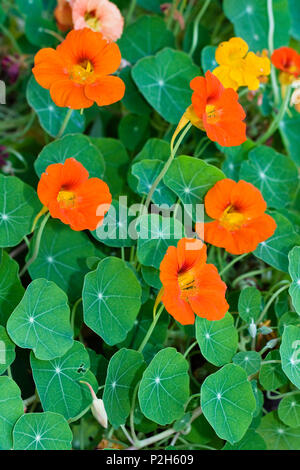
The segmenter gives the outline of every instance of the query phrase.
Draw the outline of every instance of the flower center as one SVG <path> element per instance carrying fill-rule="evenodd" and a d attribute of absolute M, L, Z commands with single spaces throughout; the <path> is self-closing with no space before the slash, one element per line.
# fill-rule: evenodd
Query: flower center
<path fill-rule="evenodd" d="M 94 80 L 94 69 L 93 65 L 89 59 L 83 59 L 80 63 L 73 66 L 71 72 L 71 76 L 70 78 L 74 81 L 81 84 L 88 84 L 93 82 Z"/>
<path fill-rule="evenodd" d="M 219 121 L 219 117 L 217 109 L 214 105 L 209 104 L 207 105 L 206 106 L 205 110 L 207 121 L 207 122 L 211 124 L 215 123 Z"/>
<path fill-rule="evenodd" d="M 63 190 L 61 191 L 60 191 L 57 197 L 57 200 L 61 209 L 70 209 L 75 207 L 76 197 L 75 193 L 71 191 L 67 191 Z"/>
<path fill-rule="evenodd" d="M 237 230 L 241 228 L 245 221 L 245 216 L 241 213 L 238 212 L 234 206 L 230 205 L 225 209 L 225 210 L 220 220 L 221 225 L 225 228 L 230 231 L 234 231 Z"/>
<path fill-rule="evenodd" d="M 91 10 L 93 11 L 87 11 L 84 16 L 85 23 L 92 29 L 96 31 L 99 31 L 100 29 L 100 21 L 98 17 L 97 16 L 96 10 Z"/>
<path fill-rule="evenodd" d="M 178 276 L 178 284 L 181 291 L 181 298 L 182 298 L 186 301 L 188 301 L 189 297 L 195 296 L 198 290 L 198 288 L 196 284 L 196 282 L 193 271 L 191 269 L 179 275 Z"/>

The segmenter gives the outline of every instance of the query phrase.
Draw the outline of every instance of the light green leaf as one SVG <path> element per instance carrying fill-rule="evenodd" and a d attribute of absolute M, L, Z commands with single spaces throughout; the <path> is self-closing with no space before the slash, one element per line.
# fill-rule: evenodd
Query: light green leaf
<path fill-rule="evenodd" d="M 282 368 L 286 375 L 289 379 L 296 387 L 300 389 L 300 327 L 290 325 L 285 328 L 282 337 L 282 342 L 280 348 L 280 354 L 282 362 Z"/>
<path fill-rule="evenodd" d="M 288 157 L 277 152 L 272 147 L 262 146 L 252 150 L 249 154 L 249 160 L 242 163 L 240 174 L 240 178 L 256 186 L 260 191 L 269 207 L 280 209 L 291 203 L 298 186 L 298 169 L 294 162 Z"/>
<path fill-rule="evenodd" d="M 49 165 L 56 163 L 64 163 L 69 158 L 74 158 L 82 164 L 89 173 L 89 177 L 95 177 L 102 178 L 105 170 L 105 163 L 103 158 L 96 146 L 92 144 L 90 139 L 86 136 L 81 134 L 70 134 L 47 145 L 43 148 L 34 164 L 37 175 L 40 177 Z"/>
<path fill-rule="evenodd" d="M 286 312 L 281 316 L 278 325 L 278 329 L 280 337 L 283 334 L 285 327 L 289 325 L 300 326 L 300 316 L 295 312 Z"/>
<path fill-rule="evenodd" d="M 28 103 L 34 110 L 38 116 L 40 124 L 47 133 L 54 137 L 58 134 L 69 108 L 62 108 L 55 105 L 50 96 L 49 91 L 41 87 L 32 76 L 28 83 L 26 95 Z M 73 111 L 71 118 L 65 129 L 64 134 L 79 132 L 83 131 L 85 126 L 85 120 L 84 115 L 81 115 L 79 111 Z"/>
<path fill-rule="evenodd" d="M 201 391 L 201 405 L 204 415 L 220 438 L 228 440 L 232 444 L 241 440 L 248 428 L 252 420 L 252 416 L 256 406 L 256 402 L 251 385 L 248 381 L 246 373 L 241 367 L 233 364 L 226 364 L 223 368 L 207 377 L 202 386 Z"/>
<path fill-rule="evenodd" d="M 146 215 L 146 214 L 139 217 L 136 228 L 138 232 L 138 244 L 137 253 L 140 263 L 146 266 L 151 266 L 158 269 L 163 258 L 169 246 L 176 246 L 178 242 L 184 235 L 184 229 L 181 223 L 176 219 L 163 217 L 157 214 L 152 214 Z"/>
<path fill-rule="evenodd" d="M 86 373 L 90 366 L 90 361 L 89 356 L 83 345 L 76 340 L 71 348 L 62 356 L 49 361 L 42 361 L 38 359 L 31 353 L 30 359 L 34 380 L 36 385 L 43 409 L 46 411 L 54 411 L 59 413 L 67 419 L 75 417 L 84 409 L 83 402 L 83 390 L 79 381 L 84 379 Z"/>
<path fill-rule="evenodd" d="M 261 51 L 268 48 L 268 34 L 269 28 L 268 19 L 267 2 L 259 0 L 241 0 L 238 2 L 235 0 L 225 0 L 223 6 L 225 15 L 234 25 L 235 36 L 243 38 L 248 44 L 250 49 L 256 52 Z M 287 0 L 273 0 L 273 8 L 275 28 L 274 35 L 274 49 L 289 44 L 289 39 L 290 17 L 288 10 Z"/>
<path fill-rule="evenodd" d="M 288 256 L 289 262 L 289 273 L 293 281 L 290 286 L 289 291 L 290 296 L 291 294 L 293 305 L 297 313 L 300 315 L 300 246 L 298 246 L 293 248 L 290 252 Z"/>
<path fill-rule="evenodd" d="M 161 49 L 165 47 L 173 47 L 174 43 L 174 36 L 172 32 L 167 29 L 165 21 L 162 18 L 154 16 L 145 16 L 140 17 L 137 21 L 126 28 L 121 38 L 118 42 L 121 51 L 122 57 L 133 64 L 144 57 L 151 55 L 153 55 Z"/>
<path fill-rule="evenodd" d="M 281 420 L 288 426 L 295 428 L 296 427 L 300 427 L 300 395 L 292 395 L 290 396 L 286 396 L 280 401 L 278 409 L 278 415 Z"/>
<path fill-rule="evenodd" d="M 259 290 L 254 287 L 245 287 L 241 292 L 239 298 L 238 305 L 238 309 L 240 317 L 247 323 L 251 323 L 252 319 L 255 321 L 258 319 L 261 309 L 261 294 Z"/>
<path fill-rule="evenodd" d="M 60 414 L 49 412 L 43 413 L 32 413 L 23 415 L 16 424 L 13 432 L 14 450 L 71 450 L 73 436 L 70 428 L 66 420 Z"/>
<path fill-rule="evenodd" d="M 159 276 L 159 270 L 155 268 L 147 266 L 142 266 L 141 271 L 144 279 L 147 284 L 152 287 L 159 290 L 162 286 Z"/>
<path fill-rule="evenodd" d="M 127 418 L 130 412 L 132 396 L 135 386 L 141 375 L 144 368 L 144 362 L 142 354 L 136 351 L 123 348 L 112 357 L 109 363 L 103 397 L 104 404 L 108 417 L 109 422 L 116 428 L 125 424 Z"/>
<path fill-rule="evenodd" d="M 18 276 L 19 266 L 4 250 L 2 256 L 0 260 L 0 322 L 4 327 L 6 324 L 6 322 L 9 316 L 21 299 L 24 293 L 24 289 L 20 281 Z"/>
<path fill-rule="evenodd" d="M 234 356 L 232 360 L 234 364 L 238 365 L 243 368 L 246 372 L 248 376 L 254 374 L 258 371 L 259 371 L 261 363 L 261 358 L 260 354 L 255 351 L 241 351 Z"/>
<path fill-rule="evenodd" d="M 44 18 L 40 12 L 35 11 L 34 7 L 32 5 L 30 6 L 31 14 L 25 17 L 25 34 L 27 38 L 30 43 L 41 48 L 46 47 L 56 46 L 58 42 L 57 38 L 55 38 L 53 34 L 47 32 L 49 31 L 53 31 L 55 35 L 56 25 L 54 19 L 51 20 L 47 18 Z"/>
<path fill-rule="evenodd" d="M 291 28 L 290 32 L 293 37 L 298 40 L 300 40 L 300 4 L 298 0 L 288 0 L 289 10 L 290 10 L 291 24 Z"/>
<path fill-rule="evenodd" d="M 11 365 L 15 358 L 15 346 L 8 336 L 4 327 L 0 325 L 0 375 L 2 375 L 10 365 Z"/>
<path fill-rule="evenodd" d="M 210 45 L 204 47 L 201 52 L 201 64 L 204 74 L 208 70 L 212 72 L 218 65 L 215 59 L 215 54 L 217 47 L 215 46 L 210 46 Z"/>
<path fill-rule="evenodd" d="M 196 336 L 202 355 L 211 363 L 217 366 L 220 366 L 229 362 L 230 362 L 237 349 L 238 339 L 238 334 L 236 329 L 234 326 L 234 320 L 228 311 L 223 319 L 215 321 L 210 321 L 204 318 L 196 317 Z"/>
<path fill-rule="evenodd" d="M 29 273 L 32 279 L 44 278 L 55 283 L 68 294 L 71 300 L 75 300 L 81 297 L 81 292 L 84 276 L 89 270 L 85 259 L 94 255 L 95 251 L 94 247 L 85 233 L 74 231 L 64 224 L 56 220 L 49 220 L 43 232 L 38 255 L 36 259 L 29 267 Z M 28 258 L 33 254 L 29 251 Z"/>
<path fill-rule="evenodd" d="M 283 385 L 287 383 L 287 379 L 283 371 L 280 363 L 274 363 L 264 364 L 263 362 L 260 372 L 259 376 L 259 380 L 264 389 L 269 391 L 271 390 L 275 390 Z M 266 357 L 264 361 L 276 361 L 280 360 L 280 355 L 278 350 L 271 351 Z"/>
<path fill-rule="evenodd" d="M 23 237 L 31 232 L 33 221 L 41 206 L 35 191 L 28 185 L 16 177 L 12 176 L 6 176 L 0 175 L 0 247 L 10 247 L 19 244 Z"/>
<path fill-rule="evenodd" d="M 0 444 L 0 450 L 11 450 L 13 445 L 12 432 L 14 426 L 16 422 L 24 412 L 24 408 L 20 390 L 16 383 L 10 378 L 6 376 L 2 376 L 0 379 Z"/>
<path fill-rule="evenodd" d="M 275 411 L 269 413 L 262 418 L 260 426 L 257 428 L 257 432 L 262 436 L 267 445 L 268 450 L 300 450 L 300 427 L 296 428 L 292 428 L 288 427 L 279 420 L 277 415 Z"/>
<path fill-rule="evenodd" d="M 191 104 L 191 98 L 192 92 L 189 86 L 189 81 L 199 74 L 199 69 L 192 62 L 191 58 L 185 53 L 167 48 L 161 51 L 153 57 L 147 57 L 142 59 L 133 67 L 132 74 L 133 78 L 139 89 L 146 99 L 157 112 L 160 113 L 165 120 L 171 123 L 177 124 L 188 106 Z"/>
<path fill-rule="evenodd" d="M 127 109 L 132 113 L 139 115 L 149 115 L 151 112 L 151 107 L 147 103 L 143 97 L 139 92 L 132 78 L 131 73 L 131 67 L 126 67 L 120 71 L 119 77 L 124 81 L 125 85 L 125 94 L 122 100 L 122 102 Z"/>
<path fill-rule="evenodd" d="M 83 298 L 84 320 L 87 325 L 100 336 L 102 337 L 107 344 L 112 345 L 116 344 L 124 340 L 128 332 L 133 326 L 135 320 L 141 305 L 141 287 L 135 275 L 125 262 L 117 258 L 109 257 L 99 263 L 96 271 L 91 272 L 86 275 L 83 290 Z"/>
<path fill-rule="evenodd" d="M 273 236 L 258 245 L 257 249 L 252 253 L 256 256 L 268 264 L 284 272 L 288 272 L 288 252 L 296 245 L 300 245 L 300 236 L 294 230 L 293 224 L 282 215 L 278 213 L 271 213 L 277 225 L 277 228 Z"/>
<path fill-rule="evenodd" d="M 225 154 L 226 157 L 224 161 L 221 166 L 222 170 L 226 176 L 226 177 L 234 180 L 238 182 L 240 178 L 239 179 L 240 169 L 242 164 L 248 157 L 249 150 L 253 147 L 253 143 L 251 140 L 247 139 L 248 140 L 239 146 L 229 147 L 222 147 L 219 145 L 217 145 L 221 152 Z"/>
<path fill-rule="evenodd" d="M 266 444 L 262 437 L 256 432 L 253 430 L 248 430 L 244 436 L 240 441 L 233 445 L 228 442 L 225 445 L 222 449 L 223 450 L 251 450 L 255 451 L 260 450 L 266 450 Z"/>
<path fill-rule="evenodd" d="M 141 410 L 146 417 L 151 420 L 163 425 L 169 424 L 175 420 L 182 417 L 184 410 L 184 406 L 189 396 L 189 385 L 188 364 L 184 357 L 173 348 L 168 347 L 162 350 L 155 356 L 143 374 L 138 394 Z"/>
<path fill-rule="evenodd" d="M 298 166 L 300 165 L 299 142 L 299 134 L 300 118 L 300 114 L 295 110 L 291 109 L 288 114 L 287 112 L 284 117 L 280 122 L 279 128 L 282 138 L 290 156 Z"/>
<path fill-rule="evenodd" d="M 64 354 L 73 344 L 72 331 L 69 318 L 70 313 L 67 296 L 57 285 L 50 281 L 43 279 L 37 279 L 28 286 L 23 298 L 10 317 L 7 323 L 7 331 L 14 342 L 21 348 L 32 348 L 37 358 L 44 360 L 48 360 Z"/>

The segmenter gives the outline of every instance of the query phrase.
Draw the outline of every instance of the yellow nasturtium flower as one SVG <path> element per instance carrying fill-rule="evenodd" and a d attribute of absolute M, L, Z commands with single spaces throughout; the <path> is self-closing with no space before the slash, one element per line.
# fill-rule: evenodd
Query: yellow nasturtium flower
<path fill-rule="evenodd" d="M 251 90 L 256 90 L 259 86 L 261 77 L 266 76 L 270 74 L 270 60 L 266 57 L 260 57 L 252 52 L 248 52 L 248 45 L 242 38 L 235 37 L 227 41 L 221 43 L 216 50 L 215 58 L 219 66 L 214 69 L 213 73 L 221 82 L 225 88 L 232 88 L 235 90 L 242 86 L 246 86 Z"/>

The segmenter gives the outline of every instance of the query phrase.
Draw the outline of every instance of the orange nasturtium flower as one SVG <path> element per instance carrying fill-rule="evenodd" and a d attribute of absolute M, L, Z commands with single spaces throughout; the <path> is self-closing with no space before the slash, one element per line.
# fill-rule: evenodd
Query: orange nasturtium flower
<path fill-rule="evenodd" d="M 281 71 L 279 78 L 281 84 L 286 85 L 290 84 L 300 76 L 300 54 L 297 53 L 297 51 L 289 47 L 280 47 L 274 51 L 271 57 L 272 64 Z"/>
<path fill-rule="evenodd" d="M 51 97 L 56 105 L 62 107 L 68 107 L 72 109 L 79 109 L 91 107 L 95 102 L 100 106 L 109 105 L 118 101 L 124 96 L 125 86 L 121 78 L 110 75 L 118 69 L 122 60 L 119 48 L 116 43 L 110 43 L 105 40 L 100 32 L 95 32 L 87 28 L 80 30 L 72 30 L 65 39 L 56 49 L 48 48 L 41 49 L 35 56 L 35 65 L 32 71 L 36 80 L 42 87 L 50 90 Z"/>
<path fill-rule="evenodd" d="M 219 79 L 225 88 L 232 88 L 235 90 L 242 86 L 246 86 L 251 90 L 255 90 L 259 88 L 260 82 L 260 78 L 270 74 L 270 61 L 267 57 L 257 55 L 252 52 L 248 52 L 248 45 L 244 40 L 238 37 L 233 37 L 228 41 L 222 42 L 218 47 L 215 54 L 216 61 L 219 65 L 213 70 L 213 74 Z"/>
<path fill-rule="evenodd" d="M 203 318 L 210 320 L 218 320 L 224 317 L 229 307 L 225 298 L 226 285 L 221 279 L 215 266 L 211 264 L 206 264 L 207 257 L 206 252 L 206 245 L 199 240 L 183 238 L 178 242 L 177 247 L 173 246 L 169 247 L 160 265 L 160 279 L 163 286 L 161 291 L 162 295 L 161 299 L 166 309 L 177 321 L 183 325 L 194 324 L 195 320 L 195 314 Z"/>
<path fill-rule="evenodd" d="M 250 252 L 256 249 L 257 245 L 272 236 L 276 228 L 276 224 L 273 218 L 269 215 L 265 213 L 267 206 L 259 190 L 250 183 L 240 180 L 238 183 L 230 179 L 224 179 L 217 182 L 207 193 L 205 199 L 205 208 L 207 215 L 215 220 L 204 224 L 204 240 L 209 243 L 215 246 L 224 248 L 228 252 L 236 255 Z M 195 230 L 203 228 L 198 223 Z"/>
<path fill-rule="evenodd" d="M 98 178 L 89 178 L 89 173 L 80 162 L 73 158 L 68 158 L 64 163 L 50 164 L 41 176 L 37 190 L 38 196 L 43 205 L 48 208 L 51 216 L 59 219 L 64 223 L 70 226 L 73 230 L 78 231 L 87 229 L 92 231 L 102 224 L 104 217 L 110 206 L 112 199 L 108 186 L 105 182 Z"/>

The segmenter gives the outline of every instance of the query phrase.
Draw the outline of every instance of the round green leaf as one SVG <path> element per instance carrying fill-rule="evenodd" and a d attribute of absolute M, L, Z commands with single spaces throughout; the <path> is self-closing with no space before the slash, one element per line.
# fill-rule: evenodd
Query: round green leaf
<path fill-rule="evenodd" d="M 243 161 L 245 161 L 248 157 L 249 150 L 253 147 L 253 143 L 248 138 L 243 144 L 238 146 L 232 147 L 222 147 L 217 144 L 217 146 L 220 150 L 226 157 L 221 166 L 223 172 L 225 173 L 226 177 L 234 180 L 238 182 L 239 180 L 240 169 Z"/>
<path fill-rule="evenodd" d="M 141 195 L 148 195 L 149 191 L 153 184 L 156 179 L 161 172 L 164 166 L 164 162 L 160 160 L 150 160 L 146 159 L 136 163 L 132 167 L 132 174 L 138 179 L 137 192 Z M 176 201 L 176 197 L 174 193 L 165 185 L 163 181 L 160 181 L 153 194 L 152 199 L 153 203 L 158 205 L 165 204 L 172 206 Z"/>
<path fill-rule="evenodd" d="M 141 375 L 144 368 L 144 362 L 142 354 L 136 351 L 127 349 L 120 349 L 111 359 L 109 363 L 105 385 L 103 399 L 109 422 L 116 428 L 125 424 L 127 418 L 130 412 L 132 396 L 135 386 Z"/>
<path fill-rule="evenodd" d="M 296 387 L 300 389 L 300 327 L 289 325 L 284 330 L 282 337 L 282 342 L 280 348 L 280 352 L 282 363 L 282 368 L 285 373 L 289 379 Z"/>
<path fill-rule="evenodd" d="M 56 137 L 60 129 L 68 111 L 68 108 L 62 108 L 55 105 L 50 96 L 50 92 L 40 86 L 32 76 L 28 83 L 26 95 L 28 103 L 38 115 L 39 121 L 44 130 L 52 136 Z M 85 121 L 84 115 L 81 115 L 79 111 L 73 111 L 73 112 L 64 132 L 64 134 L 79 132 L 84 131 Z"/>
<path fill-rule="evenodd" d="M 158 269 L 163 258 L 169 246 L 176 246 L 178 242 L 184 235 L 184 229 L 181 223 L 176 219 L 163 217 L 157 214 L 146 214 L 139 217 L 136 227 L 138 232 L 138 244 L 137 253 L 140 263 L 146 266 L 151 266 Z"/>
<path fill-rule="evenodd" d="M 55 22 L 43 17 L 39 12 L 33 10 L 32 13 L 25 18 L 25 34 L 29 42 L 34 45 L 41 47 L 47 47 L 56 46 L 58 42 L 57 38 L 52 34 L 47 31 L 53 31 L 55 35 L 56 26 Z"/>
<path fill-rule="evenodd" d="M 23 237 L 31 232 L 33 221 L 41 206 L 35 191 L 32 188 L 16 177 L 12 176 L 6 176 L 0 175 L 0 247 L 10 247 L 19 244 Z"/>
<path fill-rule="evenodd" d="M 4 327 L 8 318 L 11 313 L 18 304 L 22 297 L 24 293 L 24 289 L 20 281 L 18 276 L 19 266 L 4 250 L 2 256 L 0 260 L 0 325 L 1 323 Z"/>
<path fill-rule="evenodd" d="M 238 334 L 236 329 L 234 326 L 234 321 L 232 316 L 227 312 L 223 319 L 216 321 L 210 321 L 204 318 L 196 317 L 196 338 L 203 356 L 211 363 L 217 366 L 220 366 L 229 362 L 230 362 L 237 349 L 238 339 Z"/>
<path fill-rule="evenodd" d="M 284 272 L 288 272 L 288 252 L 296 245 L 300 245 L 300 235 L 295 232 L 292 223 L 282 215 L 278 213 L 271 213 L 272 217 L 274 218 L 277 225 L 277 228 L 273 236 L 258 245 L 257 249 L 252 253 L 256 256 L 268 264 Z"/>
<path fill-rule="evenodd" d="M 281 420 L 288 426 L 295 428 L 296 427 L 300 427 L 300 395 L 294 395 L 290 396 L 287 396 L 282 399 L 279 404 L 278 411 L 278 415 Z"/>
<path fill-rule="evenodd" d="M 290 32 L 292 36 L 298 40 L 300 40 L 300 3 L 296 0 L 288 0 L 289 7 L 291 20 L 291 30 Z"/>
<path fill-rule="evenodd" d="M 282 138 L 287 149 L 291 157 L 298 166 L 300 165 L 299 142 L 299 135 L 300 115 L 296 110 L 290 109 L 288 114 L 287 112 L 284 117 L 280 122 L 279 128 Z"/>
<path fill-rule="evenodd" d="M 75 417 L 83 410 L 83 391 L 79 380 L 83 380 L 88 368 L 90 367 L 90 361 L 88 353 L 81 343 L 75 341 L 71 349 L 61 356 L 49 361 L 43 361 L 38 359 L 31 353 L 30 360 L 34 379 L 44 411 L 54 411 L 59 413 L 67 419 Z"/>
<path fill-rule="evenodd" d="M 201 54 L 201 64 L 204 74 L 208 70 L 212 72 L 218 65 L 215 59 L 215 54 L 217 47 L 215 46 L 206 46 L 202 49 Z"/>
<path fill-rule="evenodd" d="M 261 309 L 261 294 L 259 290 L 254 287 L 245 287 L 241 292 L 239 298 L 238 305 L 238 309 L 240 317 L 247 323 L 251 323 L 252 319 L 255 321 L 258 319 Z"/>
<path fill-rule="evenodd" d="M 141 147 L 142 144 L 149 132 L 149 117 L 136 115 L 130 113 L 124 116 L 121 120 L 118 127 L 118 134 L 121 141 L 128 150 L 133 151 Z"/>
<path fill-rule="evenodd" d="M 262 386 L 267 390 L 275 390 L 283 385 L 287 383 L 287 379 L 283 371 L 280 363 L 274 363 L 264 364 L 263 362 L 260 372 L 259 376 L 259 380 Z M 280 360 L 280 355 L 278 350 L 271 351 L 266 357 L 264 361 L 276 361 Z"/>
<path fill-rule="evenodd" d="M 298 246 L 293 248 L 290 252 L 288 256 L 289 262 L 289 273 L 293 281 L 289 289 L 289 294 L 291 295 L 293 304 L 297 313 L 300 315 L 300 246 Z"/>
<path fill-rule="evenodd" d="M 109 257 L 99 263 L 96 271 L 88 273 L 85 278 L 82 299 L 83 297 L 84 320 L 87 325 L 100 336 L 102 337 L 107 344 L 112 345 L 119 343 L 125 339 L 128 332 L 133 326 L 135 320 L 141 305 L 141 287 L 135 275 L 125 262 L 117 258 Z"/>
<path fill-rule="evenodd" d="M 151 113 L 151 109 L 143 97 L 139 92 L 134 82 L 131 75 L 131 67 L 126 67 L 120 71 L 119 77 L 124 81 L 125 85 L 125 94 L 122 100 L 122 102 L 127 109 L 132 113 L 139 115 L 148 115 Z"/>
<path fill-rule="evenodd" d="M 44 413 L 32 413 L 23 415 L 17 422 L 14 428 L 13 435 L 14 445 L 13 450 L 71 450 L 73 436 L 70 428 L 64 417 L 59 414 L 50 412 L 46 412 Z"/>
<path fill-rule="evenodd" d="M 11 365 L 15 358 L 15 346 L 8 336 L 4 327 L 0 325 L 0 375 L 2 375 L 10 365 Z"/>
<path fill-rule="evenodd" d="M 68 294 L 71 300 L 75 300 L 81 297 L 81 291 L 83 284 L 84 276 L 89 270 L 85 260 L 95 254 L 95 250 L 93 245 L 88 238 L 85 233 L 71 230 L 69 227 L 56 220 L 49 220 L 43 232 L 38 255 L 36 259 L 29 267 L 29 273 L 32 279 L 44 278 L 55 283 Z M 28 258 L 32 255 L 29 252 Z"/>
<path fill-rule="evenodd" d="M 52 359 L 65 353 L 73 344 L 72 331 L 69 318 L 70 313 L 67 296 L 57 285 L 50 281 L 43 279 L 37 279 L 29 285 L 21 301 L 10 317 L 7 323 L 7 331 L 14 342 L 21 348 L 32 348 L 37 358 L 44 360 Z"/>
<path fill-rule="evenodd" d="M 97 148 L 91 142 L 87 136 L 79 134 L 71 134 L 48 144 L 43 148 L 34 164 L 36 172 L 39 178 L 49 165 L 56 163 L 64 163 L 67 158 L 73 157 L 83 165 L 89 173 L 89 177 L 95 177 L 102 178 L 105 170 L 105 165 L 103 157 Z"/>
<path fill-rule="evenodd" d="M 262 408 L 264 403 L 264 396 L 262 391 L 258 388 L 256 380 L 251 380 L 251 384 L 253 393 L 256 401 L 256 408 L 253 414 L 253 418 L 259 417 L 260 416 L 262 412 Z"/>
<path fill-rule="evenodd" d="M 259 0 L 241 0 L 237 2 L 236 0 L 225 0 L 223 6 L 225 14 L 234 25 L 235 35 L 244 39 L 249 46 L 249 48 L 255 52 L 268 48 L 268 34 L 269 28 L 268 19 L 267 2 Z M 274 34 L 274 49 L 288 44 L 289 40 L 290 17 L 288 10 L 287 0 L 274 0 L 272 5 L 273 9 L 275 29 Z"/>
<path fill-rule="evenodd" d="M 21 398 L 21 392 L 19 388 L 15 382 L 10 378 L 6 376 L 2 376 L 0 379 L 0 450 L 11 450 L 13 445 L 12 432 L 14 426 L 16 422 L 24 412 L 23 402 Z"/>
<path fill-rule="evenodd" d="M 263 438 L 267 445 L 267 450 L 300 450 L 300 427 L 296 428 L 292 428 L 288 427 L 278 419 L 276 412 L 272 411 L 274 412 L 269 413 L 263 417 L 257 431 Z"/>
<path fill-rule="evenodd" d="M 147 418 L 159 424 L 164 425 L 169 424 L 175 420 L 182 417 L 184 410 L 184 406 L 189 396 L 189 385 L 188 364 L 184 357 L 173 348 L 168 347 L 157 353 L 143 374 L 138 394 L 141 410 Z"/>
<path fill-rule="evenodd" d="M 280 335 L 282 335 L 284 331 L 285 327 L 289 325 L 300 326 L 300 316 L 295 312 L 285 312 L 280 318 L 278 326 L 278 330 Z"/>
<path fill-rule="evenodd" d="M 233 364 L 226 364 L 223 368 L 207 377 L 202 386 L 201 391 L 201 405 L 204 415 L 220 438 L 228 440 L 230 444 L 240 441 L 247 430 L 252 420 L 252 416 L 256 406 L 256 402 L 251 385 L 248 381 L 246 373 L 241 367 Z"/>
<path fill-rule="evenodd" d="M 25 15 L 29 15 L 34 11 L 37 13 L 42 14 L 43 9 L 43 5 L 42 0 L 16 0 L 16 3 L 19 10 Z"/>
<path fill-rule="evenodd" d="M 162 286 L 159 276 L 159 270 L 155 268 L 146 266 L 142 266 L 141 271 L 144 279 L 147 284 L 152 287 L 159 290 Z"/>
<path fill-rule="evenodd" d="M 165 48 L 153 57 L 147 57 L 142 59 L 133 67 L 132 76 L 139 89 L 146 99 L 157 112 L 160 113 L 165 120 L 171 123 L 177 124 L 188 106 L 191 104 L 191 98 L 192 92 L 189 86 L 189 82 L 196 76 L 199 75 L 199 69 L 192 62 L 191 58 L 183 52 Z"/>
<path fill-rule="evenodd" d="M 192 215 L 192 209 L 197 204 L 203 204 L 206 193 L 218 181 L 224 178 L 225 176 L 219 169 L 214 166 L 208 164 L 201 160 L 186 156 L 180 156 L 173 161 L 164 178 L 164 182 L 180 199 L 185 205 L 185 210 Z M 198 220 L 201 216 L 201 214 L 193 214 L 193 219 L 203 223 L 203 220 Z"/>
<path fill-rule="evenodd" d="M 244 180 L 253 184 L 260 190 L 268 206 L 279 209 L 284 207 L 291 202 L 298 187 L 298 170 L 296 164 L 288 157 L 277 152 L 272 147 L 262 146 L 252 150 L 249 154 L 249 160 L 242 163 L 239 177 Z"/>
<path fill-rule="evenodd" d="M 166 28 L 166 24 L 162 18 L 153 16 L 142 16 L 137 21 L 126 28 L 121 38 L 118 42 L 121 51 L 122 57 L 133 64 L 144 57 L 151 55 L 153 55 L 161 49 L 165 47 L 173 47 L 174 43 L 174 37 L 172 32 Z"/>
<path fill-rule="evenodd" d="M 248 376 L 254 374 L 260 369 L 261 361 L 261 356 L 255 351 L 241 351 L 234 356 L 232 360 L 234 364 L 238 365 L 243 368 L 246 372 Z"/>
<path fill-rule="evenodd" d="M 256 432 L 253 430 L 249 430 L 240 441 L 233 445 L 228 442 L 225 445 L 222 450 L 251 450 L 255 451 L 260 450 L 266 450 L 266 444 L 262 437 Z"/>

